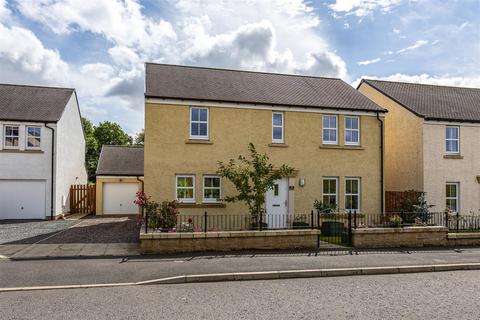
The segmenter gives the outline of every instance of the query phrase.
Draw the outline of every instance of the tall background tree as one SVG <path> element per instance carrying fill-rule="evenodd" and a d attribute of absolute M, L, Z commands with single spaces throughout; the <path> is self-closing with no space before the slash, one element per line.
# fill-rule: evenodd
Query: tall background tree
<path fill-rule="evenodd" d="M 86 142 L 86 163 L 89 181 L 92 182 L 95 180 L 95 174 L 102 145 L 131 145 L 133 142 L 133 138 L 129 135 L 116 123 L 108 121 L 102 122 L 97 126 L 93 125 L 88 119 L 82 117 L 82 124 L 84 129 Z"/>

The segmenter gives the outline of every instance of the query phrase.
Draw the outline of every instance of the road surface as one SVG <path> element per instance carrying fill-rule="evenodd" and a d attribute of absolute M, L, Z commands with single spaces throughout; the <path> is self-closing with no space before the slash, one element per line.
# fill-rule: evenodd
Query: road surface
<path fill-rule="evenodd" d="M 40 291 L 0 293 L 0 308 L 3 319 L 143 319 L 286 319 L 478 319 L 480 315 L 480 271 L 458 271 L 452 272 L 321 278 L 191 284 L 139 286 L 129 287 Z"/>

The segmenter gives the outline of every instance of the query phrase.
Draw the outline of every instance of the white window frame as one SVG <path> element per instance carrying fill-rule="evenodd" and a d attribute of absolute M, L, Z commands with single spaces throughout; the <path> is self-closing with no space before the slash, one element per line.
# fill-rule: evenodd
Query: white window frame
<path fill-rule="evenodd" d="M 447 154 L 460 154 L 460 127 L 458 126 L 446 126 L 445 129 L 445 150 Z M 457 141 L 457 151 L 448 151 L 447 148 L 447 141 Z M 459 138 L 447 138 L 447 130 L 450 129 L 456 129 L 457 131 L 457 137 Z"/>
<path fill-rule="evenodd" d="M 209 138 L 209 108 L 205 107 L 191 106 L 189 112 L 189 137 L 190 139 L 199 140 L 197 139 L 204 140 L 208 140 Z M 193 135 L 192 132 L 192 123 L 205 124 L 206 122 L 207 130 L 207 131 L 205 136 L 199 135 Z M 198 120 L 193 121 L 192 118 L 192 114 L 194 109 L 206 110 L 207 112 L 207 120 L 205 121 Z"/>
<path fill-rule="evenodd" d="M 202 202 L 207 203 L 219 203 L 221 202 L 222 192 L 222 177 L 217 175 L 204 175 L 203 177 L 202 196 Z M 219 199 L 217 199 L 205 198 L 205 191 L 206 189 L 217 190 L 219 190 Z M 205 179 L 208 178 L 218 178 L 219 180 L 219 187 L 206 187 L 205 184 Z"/>
<path fill-rule="evenodd" d="M 175 198 L 178 202 L 187 203 L 194 203 L 195 201 L 195 185 L 196 187 L 195 175 L 187 174 L 177 174 L 179 175 L 175 175 Z M 178 198 L 178 188 L 179 190 L 178 183 L 178 179 L 181 178 L 193 178 L 192 185 L 192 187 L 184 187 L 179 189 L 192 189 L 193 191 L 193 198 Z"/>
<path fill-rule="evenodd" d="M 40 126 L 28 125 L 26 126 L 25 127 L 25 147 L 26 149 L 35 150 L 40 150 L 42 145 L 42 127 Z M 28 144 L 28 140 L 29 136 L 28 129 L 31 128 L 36 128 L 40 129 L 40 135 L 39 137 L 40 141 L 40 145 L 37 147 L 29 147 Z"/>
<path fill-rule="evenodd" d="M 328 145 L 337 145 L 338 143 L 338 115 L 324 114 L 322 116 L 322 143 Z M 335 141 L 325 140 L 324 139 L 324 131 L 326 130 L 335 130 L 335 137 L 336 137 Z M 336 124 L 335 128 L 325 127 L 324 126 L 324 121 L 326 117 L 334 117 L 335 119 L 335 124 Z"/>
<path fill-rule="evenodd" d="M 285 119 L 284 114 L 283 112 L 278 112 L 274 111 L 273 113 L 272 111 L 272 143 L 280 143 L 280 144 L 284 143 L 284 123 Z M 280 139 L 275 139 L 274 136 L 274 128 L 281 128 L 282 138 Z M 280 115 L 282 120 L 282 124 L 280 125 L 275 125 L 274 122 L 274 116 L 276 115 Z"/>
<path fill-rule="evenodd" d="M 345 145 L 360 145 L 360 117 L 356 116 L 345 116 L 344 119 L 344 141 Z M 356 130 L 358 139 L 356 142 L 349 142 L 346 140 L 347 136 L 347 131 L 355 132 Z M 348 129 L 347 126 L 347 119 L 356 119 L 358 124 L 358 128 L 356 129 Z"/>
<path fill-rule="evenodd" d="M 345 210 L 353 210 L 357 212 L 357 213 L 361 211 L 361 178 L 357 177 L 345 177 L 345 187 L 344 191 L 345 193 L 344 197 Z M 349 196 L 358 196 L 358 208 L 356 209 L 347 208 L 347 197 Z M 358 185 L 358 193 L 347 193 L 347 181 L 357 181 Z"/>
<path fill-rule="evenodd" d="M 3 145 L 4 149 L 19 149 L 20 147 L 20 125 L 12 124 L 5 124 L 3 128 Z M 6 142 L 7 138 L 13 138 L 11 137 L 16 137 L 18 140 L 18 145 L 16 146 L 7 146 Z M 17 136 L 13 136 L 11 135 L 7 136 L 7 127 L 16 127 L 18 130 L 18 134 Z"/>
<path fill-rule="evenodd" d="M 460 183 L 458 182 L 447 182 L 445 185 L 445 205 L 447 208 L 447 200 L 456 200 L 456 210 L 454 210 L 455 213 L 460 211 Z M 446 193 L 446 187 L 450 185 L 454 185 L 456 188 L 456 196 L 454 197 L 448 197 Z"/>
<path fill-rule="evenodd" d="M 338 195 L 339 187 L 338 182 L 339 184 L 339 179 L 338 177 L 334 177 L 326 176 L 327 177 L 322 177 L 322 188 L 321 186 L 322 192 L 322 203 L 324 203 L 324 196 L 335 196 L 335 204 L 338 208 Z M 324 190 L 324 181 L 326 181 L 327 180 L 335 180 L 336 182 L 335 194 L 331 193 L 325 193 Z"/>

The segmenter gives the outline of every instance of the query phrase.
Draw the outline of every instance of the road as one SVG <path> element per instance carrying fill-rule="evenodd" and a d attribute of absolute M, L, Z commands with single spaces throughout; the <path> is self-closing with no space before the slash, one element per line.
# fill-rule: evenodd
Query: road
<path fill-rule="evenodd" d="M 455 272 L 326 278 L 214 283 L 171 285 L 159 285 L 127 287 L 0 293 L 0 308 L 3 319 L 140 319 L 294 319 L 474 319 L 479 319 L 480 305 L 478 301 L 480 294 L 480 271 L 457 271 Z"/>
<path fill-rule="evenodd" d="M 129 259 L 116 258 L 92 259 L 65 259 L 10 261 L 6 260 L 0 261 L 0 287 L 13 287 L 102 283 L 135 282 L 173 276 L 191 274 L 260 271 L 335 268 L 391 266 L 480 262 L 480 249 L 466 248 L 462 250 L 445 249 L 441 250 L 419 250 L 406 252 L 399 250 L 378 250 L 350 255 L 348 252 L 280 252 L 232 253 L 205 255 L 187 255 L 172 257 L 133 257 Z"/>

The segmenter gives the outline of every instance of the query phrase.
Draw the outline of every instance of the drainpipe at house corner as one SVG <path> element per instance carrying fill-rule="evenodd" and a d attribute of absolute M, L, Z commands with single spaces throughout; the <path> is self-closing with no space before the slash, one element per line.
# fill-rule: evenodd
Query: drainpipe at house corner
<path fill-rule="evenodd" d="M 136 180 L 140 182 L 141 184 L 141 191 L 144 192 L 144 180 L 140 179 L 139 176 L 136 176 Z M 144 217 L 144 209 L 142 206 L 141 211 L 142 217 Z"/>
<path fill-rule="evenodd" d="M 380 175 L 381 193 L 381 210 L 383 213 L 384 209 L 384 158 L 384 121 L 380 119 L 379 111 L 375 114 L 377 115 L 377 119 L 380 123 L 380 157 L 381 161 L 380 166 L 380 171 L 381 177 Z"/>
<path fill-rule="evenodd" d="M 51 150 L 51 197 L 50 202 L 51 200 L 50 207 L 50 219 L 53 220 L 54 218 L 54 176 L 55 156 L 55 128 L 51 127 L 48 126 L 48 123 L 44 123 L 46 128 L 50 129 L 52 134 L 51 143 L 52 143 Z"/>

